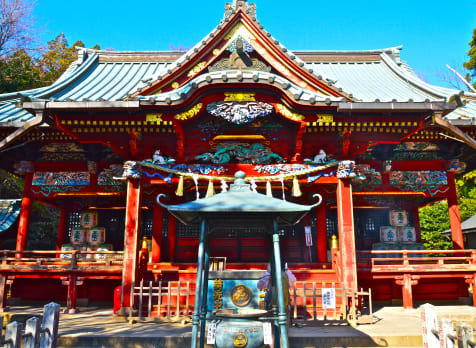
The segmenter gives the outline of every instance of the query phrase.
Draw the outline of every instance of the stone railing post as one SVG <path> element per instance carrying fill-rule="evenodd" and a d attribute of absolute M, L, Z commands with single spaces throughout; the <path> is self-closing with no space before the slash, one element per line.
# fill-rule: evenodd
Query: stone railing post
<path fill-rule="evenodd" d="M 447 318 L 443 318 L 440 322 L 439 329 L 439 333 L 440 347 L 443 348 L 455 348 L 457 347 L 456 342 L 455 342 L 447 336 L 449 335 L 453 336 L 453 324 L 451 320 Z"/>
<path fill-rule="evenodd" d="M 23 347 L 26 348 L 36 348 L 39 346 L 41 333 L 41 326 L 40 319 L 36 317 L 32 317 L 26 321 L 25 333 L 24 338 L 24 343 Z"/>
<path fill-rule="evenodd" d="M 40 348 L 56 348 L 58 332 L 59 317 L 60 309 L 60 305 L 52 302 L 44 306 L 44 310 L 42 324 L 42 331 L 40 343 Z"/>
<path fill-rule="evenodd" d="M 22 336 L 23 324 L 21 323 L 16 322 L 12 322 L 7 325 L 6 329 L 5 340 L 5 348 L 21 348 L 21 340 Z"/>
<path fill-rule="evenodd" d="M 423 329 L 423 348 L 439 348 L 440 344 L 439 339 L 434 335 L 433 331 L 438 332 L 438 326 L 436 309 L 433 305 L 429 304 L 425 304 L 421 306 L 420 305 L 422 323 Z"/>
<path fill-rule="evenodd" d="M 458 341 L 458 348 L 470 348 L 470 346 L 467 341 L 473 341 L 473 328 L 469 325 L 465 323 L 460 323 L 462 324 L 457 325 L 456 329 Z"/>

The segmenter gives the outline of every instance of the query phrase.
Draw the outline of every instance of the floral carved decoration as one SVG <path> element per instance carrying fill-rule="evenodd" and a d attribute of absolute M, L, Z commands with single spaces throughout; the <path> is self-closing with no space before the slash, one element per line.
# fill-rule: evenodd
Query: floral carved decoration
<path fill-rule="evenodd" d="M 113 164 L 115 165 L 110 165 L 109 168 L 106 168 L 98 174 L 98 185 L 103 186 L 114 186 L 121 185 L 121 183 L 116 180 L 114 180 L 114 177 L 119 177 L 122 175 L 123 171 L 123 165 L 119 164 Z"/>
<path fill-rule="evenodd" d="M 46 186 L 50 185 L 57 186 L 68 186 L 72 185 L 77 186 L 86 186 L 90 184 L 90 176 L 89 172 L 35 172 L 33 178 L 33 186 Z"/>
<path fill-rule="evenodd" d="M 390 173 L 390 184 L 395 185 L 447 185 L 447 179 L 445 171 L 394 171 Z"/>
<path fill-rule="evenodd" d="M 299 122 L 304 120 L 304 116 L 296 113 L 294 113 L 284 106 L 285 105 L 280 104 L 276 104 L 277 112 L 286 118 L 287 118 L 293 121 Z"/>
<path fill-rule="evenodd" d="M 185 112 L 175 115 L 175 117 L 174 118 L 178 120 L 188 120 L 198 115 L 201 110 L 203 106 L 203 104 L 201 103 L 199 103 L 197 104 L 189 110 Z"/>
<path fill-rule="evenodd" d="M 32 192 L 36 194 L 41 194 L 46 197 L 48 197 L 52 194 L 70 192 L 77 192 L 90 184 L 90 172 L 34 172 L 32 186 Z"/>

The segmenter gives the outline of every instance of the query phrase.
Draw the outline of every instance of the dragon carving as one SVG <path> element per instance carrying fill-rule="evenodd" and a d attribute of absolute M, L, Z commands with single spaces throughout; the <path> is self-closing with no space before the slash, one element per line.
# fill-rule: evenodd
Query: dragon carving
<path fill-rule="evenodd" d="M 217 147 L 217 151 L 214 153 L 206 153 L 198 156 L 195 158 L 204 162 L 211 162 L 217 164 L 223 164 L 230 163 L 231 161 L 240 163 L 259 164 L 282 163 L 283 159 L 279 154 L 274 153 L 268 148 L 259 143 L 251 144 L 223 143 Z"/>

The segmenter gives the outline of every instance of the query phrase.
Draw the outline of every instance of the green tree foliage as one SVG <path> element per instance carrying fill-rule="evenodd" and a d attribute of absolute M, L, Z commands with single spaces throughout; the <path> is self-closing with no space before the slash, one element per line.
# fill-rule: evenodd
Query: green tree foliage
<path fill-rule="evenodd" d="M 456 180 L 459 196 L 459 205 L 462 222 L 476 214 L 476 169 L 464 175 Z"/>
<path fill-rule="evenodd" d="M 426 250 L 447 250 L 452 248 L 452 243 L 450 239 L 441 235 L 442 232 L 450 228 L 450 225 L 448 211 L 448 204 L 445 202 L 437 202 L 421 208 L 419 212 L 421 232 L 422 232 L 422 237 L 424 244 Z"/>
<path fill-rule="evenodd" d="M 0 93 L 6 93 L 40 87 L 42 84 L 40 74 L 41 72 L 34 59 L 24 50 L 20 50 L 16 52 L 6 60 L 2 61 L 0 59 Z"/>
<path fill-rule="evenodd" d="M 38 64 L 41 70 L 41 81 L 43 85 L 49 85 L 56 81 L 66 70 L 69 66 L 76 58 L 76 47 L 85 47 L 83 41 L 78 41 L 70 47 L 64 33 L 60 33 L 54 40 L 48 42 L 48 49 L 44 55 L 41 58 Z"/>
<path fill-rule="evenodd" d="M 422 236 L 426 249 L 433 250 L 445 250 L 453 248 L 450 238 L 442 236 L 440 232 L 450 229 L 450 225 L 448 211 L 448 203 L 441 201 L 429 205 L 420 209 L 419 213 Z M 462 222 L 476 214 L 476 170 L 457 178 L 456 182 L 458 191 L 458 201 L 461 219 Z"/>
<path fill-rule="evenodd" d="M 476 87 L 476 27 L 473 32 L 472 41 L 468 44 L 470 45 L 470 49 L 467 54 L 468 54 L 469 58 L 468 62 L 464 63 L 463 65 L 468 71 L 467 75 L 466 77 L 469 82 L 473 81 L 473 86 Z"/>
<path fill-rule="evenodd" d="M 55 250 L 57 240 L 60 211 L 51 206 L 41 202 L 35 201 L 32 207 L 31 221 L 28 234 L 28 243 L 27 250 Z"/>
<path fill-rule="evenodd" d="M 23 179 L 0 168 L 0 198 L 12 199 L 21 198 L 23 193 Z"/>
<path fill-rule="evenodd" d="M 78 41 L 70 47 L 64 34 L 62 32 L 53 40 L 47 43 L 47 49 L 41 54 L 29 54 L 26 50 L 20 49 L 15 52 L 11 55 L 0 60 L 0 93 L 4 93 L 18 91 L 35 88 L 51 85 L 61 76 L 76 58 L 76 47 L 84 47 L 84 42 Z M 94 49 L 100 49 L 98 45 L 94 45 Z"/>

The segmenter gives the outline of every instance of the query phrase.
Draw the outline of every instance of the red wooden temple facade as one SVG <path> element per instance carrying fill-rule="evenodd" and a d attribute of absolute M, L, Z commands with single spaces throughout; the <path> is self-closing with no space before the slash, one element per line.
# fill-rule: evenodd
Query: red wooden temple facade
<path fill-rule="evenodd" d="M 155 202 L 158 194 L 167 193 L 167 204 L 178 204 L 226 190 L 237 170 L 244 171 L 255 190 L 301 204 L 312 204 L 315 192 L 325 198 L 322 204 L 296 226 L 281 228 L 282 256 L 299 280 L 323 280 L 341 283 L 351 292 L 360 287 L 373 289 L 374 300 L 402 299 L 407 308 L 416 300 L 451 299 L 468 296 L 468 283 L 476 285 L 476 253 L 464 250 L 454 176 L 464 171 L 464 161 L 473 169 L 476 164 L 470 157 L 476 148 L 475 127 L 460 120 L 460 114 L 472 118 L 471 106 L 476 96 L 428 85 L 418 79 L 400 58 L 400 48 L 352 52 L 290 51 L 269 34 L 256 19 L 256 7 L 245 0 L 226 5 L 224 20 L 189 52 L 117 52 L 80 49 L 77 60 L 59 81 L 49 87 L 0 96 L 2 168 L 23 175 L 25 182 L 15 253 L 5 251 L 0 270 L 0 292 L 5 306 L 7 284 L 11 289 L 11 296 L 26 299 L 68 299 L 69 307 L 74 310 L 77 298 L 112 301 L 114 287 L 122 284 L 123 307 L 130 307 L 130 287 L 141 279 L 170 280 L 195 280 L 198 230 L 180 223 Z M 228 269 L 265 269 L 269 258 L 267 241 L 243 221 L 236 221 L 231 228 L 219 232 L 211 245 L 211 256 L 226 257 Z M 454 252 L 433 258 L 422 250 L 417 209 L 440 199 L 448 199 Z M 62 210 L 58 230 L 56 261 L 41 261 L 43 253 L 27 250 L 32 202 L 38 200 Z M 80 224 L 81 212 L 97 212 L 99 226 L 105 228 L 104 249 L 82 249 L 70 253 L 72 258 L 60 257 L 62 245 L 67 244 Z M 138 257 L 143 236 L 151 241 L 149 260 Z M 338 248 L 331 250 L 331 236 L 337 236 Z M 411 235 L 397 235 L 407 226 Z M 403 220 L 392 224 L 392 219 L 399 214 Z"/>

